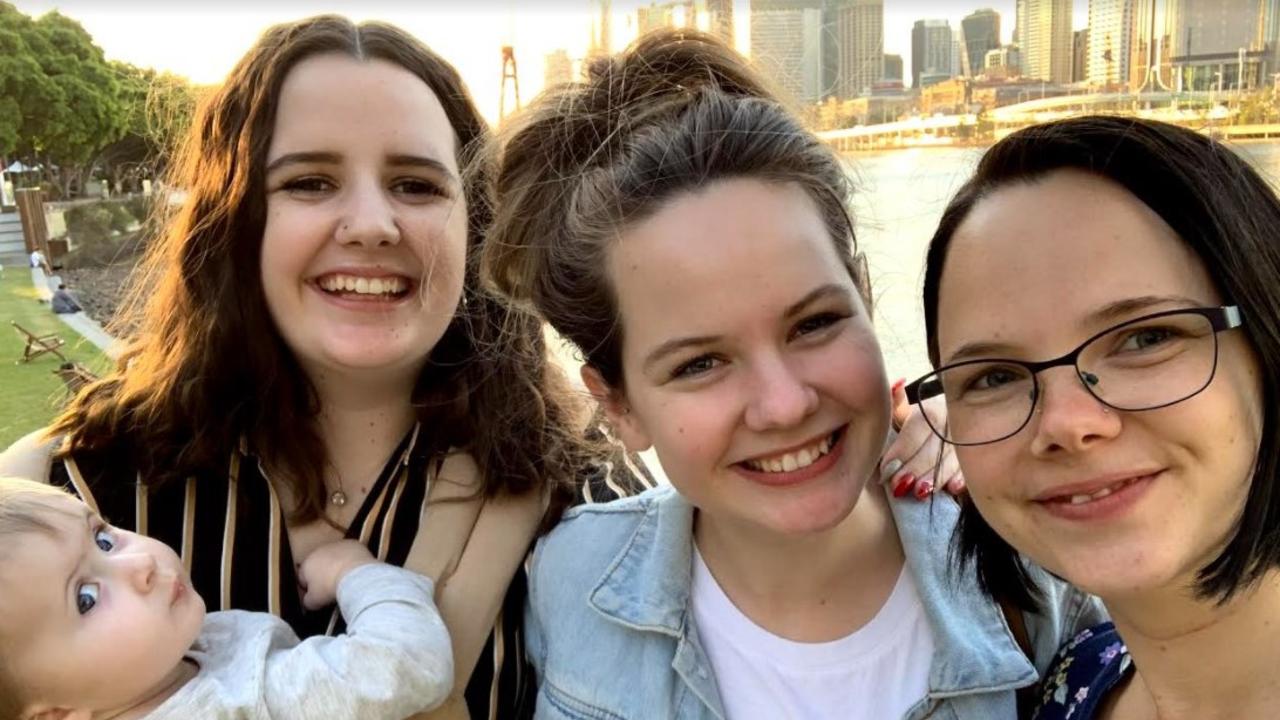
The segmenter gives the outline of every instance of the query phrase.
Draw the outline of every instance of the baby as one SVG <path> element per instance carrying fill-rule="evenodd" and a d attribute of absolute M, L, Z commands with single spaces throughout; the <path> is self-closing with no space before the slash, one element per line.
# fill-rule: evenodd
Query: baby
<path fill-rule="evenodd" d="M 177 554 L 161 541 L 110 527 L 88 506 L 59 489 L 30 481 L 0 478 L 0 719 L 49 720 L 236 718 L 325 718 L 398 719 L 433 708 L 447 699 L 453 676 L 451 641 L 434 605 L 431 579 L 376 561 L 362 544 L 347 540 L 320 547 L 307 557 L 298 574 L 306 586 L 305 605 L 316 609 L 337 600 L 348 627 L 347 635 L 299 640 L 287 624 L 270 614 L 235 611 L 207 613 Z"/>

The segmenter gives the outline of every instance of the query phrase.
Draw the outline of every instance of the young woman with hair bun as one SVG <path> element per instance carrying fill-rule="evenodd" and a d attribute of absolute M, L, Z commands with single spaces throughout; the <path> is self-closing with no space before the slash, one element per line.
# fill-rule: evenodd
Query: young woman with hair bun
<path fill-rule="evenodd" d="M 872 322 L 870 285 L 847 210 L 850 189 L 842 162 L 783 106 L 741 57 L 702 33 L 649 34 L 626 52 L 592 66 L 589 78 L 545 94 L 504 136 L 495 161 L 495 223 L 483 254 L 484 275 L 498 290 L 541 315 L 582 353 L 582 379 L 607 413 L 612 432 L 632 451 L 653 447 L 672 484 L 628 499 L 571 509 L 534 552 L 526 617 L 527 653 L 538 675 L 537 715 L 548 718 L 1015 718 L 1019 689 L 1033 687 L 1061 640 L 1100 618 L 1097 603 L 1028 566 L 1045 589 L 1045 602 L 1037 614 L 1007 610 L 980 592 L 974 573 L 950 574 L 947 547 L 959 508 L 945 493 L 926 503 L 892 501 L 877 477 L 890 432 L 890 393 Z"/>

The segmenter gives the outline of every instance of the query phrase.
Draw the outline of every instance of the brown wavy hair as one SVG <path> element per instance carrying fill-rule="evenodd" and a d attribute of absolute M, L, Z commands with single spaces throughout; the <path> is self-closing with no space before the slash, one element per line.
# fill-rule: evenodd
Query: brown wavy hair
<path fill-rule="evenodd" d="M 752 69 L 747 60 L 708 34 L 691 31 L 661 31 L 647 34 L 621 54 L 594 62 L 585 81 L 565 84 L 544 92 L 505 132 L 488 159 L 494 175 L 496 209 L 488 243 L 481 254 L 482 274 L 487 284 L 519 306 L 532 309 L 579 349 L 584 359 L 615 390 L 626 387 L 621 365 L 623 327 L 608 270 L 607 255 L 622 230 L 660 210 L 670 199 L 725 179 L 748 177 L 774 183 L 796 183 L 818 206 L 840 258 L 871 309 L 865 264 L 857 252 L 847 201 L 851 188 L 839 159 L 780 101 L 778 93 Z M 553 496 L 548 519 L 556 517 L 569 498 Z M 602 449 L 613 454 L 618 466 L 618 448 Z"/>
<path fill-rule="evenodd" d="M 222 468 L 241 436 L 268 455 L 268 466 L 287 470 L 281 478 L 300 500 L 291 520 L 301 523 L 323 515 L 326 453 L 314 422 L 320 408 L 317 393 L 270 319 L 261 282 L 259 254 L 265 221 L 265 166 L 282 82 L 297 63 L 322 53 L 390 62 L 415 74 L 437 95 L 455 132 L 468 210 L 468 256 L 462 306 L 431 354 L 413 392 L 427 449 L 442 453 L 455 446 L 469 452 L 481 468 L 484 495 L 528 493 L 551 480 L 573 478 L 580 458 L 574 399 L 559 368 L 548 363 L 540 320 L 482 290 L 476 264 L 491 221 L 487 169 L 473 161 L 490 134 L 455 69 L 405 32 L 390 25 L 325 15 L 270 27 L 233 70 L 224 84 L 204 100 L 172 167 L 169 184 L 187 193 L 181 208 L 151 245 L 133 283 L 125 321 L 137 330 L 113 374 L 83 391 L 54 422 L 50 432 L 67 436 L 66 451 L 77 456 L 99 454 L 128 461 L 148 484 L 160 484 Z"/>
<path fill-rule="evenodd" d="M 490 241 L 481 256 L 485 281 L 513 301 L 532 307 L 582 352 L 586 362 L 613 388 L 625 387 L 620 364 L 623 329 L 605 259 L 620 231 L 660 210 L 669 199 L 725 179 L 749 177 L 771 182 L 797 184 L 811 196 L 821 212 L 840 257 L 871 308 L 865 267 L 857 253 L 847 202 L 851 189 L 840 160 L 783 105 L 777 92 L 751 68 L 747 60 L 708 34 L 683 30 L 648 33 L 620 55 L 595 62 L 585 82 L 565 84 L 543 94 L 512 127 L 494 156 L 496 210 Z"/>

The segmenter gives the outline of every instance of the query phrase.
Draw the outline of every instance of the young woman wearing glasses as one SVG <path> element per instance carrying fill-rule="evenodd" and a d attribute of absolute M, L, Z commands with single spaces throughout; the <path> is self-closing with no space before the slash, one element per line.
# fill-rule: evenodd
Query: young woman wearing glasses
<path fill-rule="evenodd" d="M 930 357 L 937 370 L 907 387 L 912 401 L 945 395 L 949 415 L 934 431 L 955 445 L 970 491 L 959 530 L 961 557 L 976 564 L 985 591 L 1026 609 L 1040 600 L 1018 553 L 1102 598 L 1114 620 L 1078 635 L 1064 647 L 1039 697 L 1038 718 L 1272 718 L 1280 706 L 1280 500 L 1277 496 L 1276 392 L 1280 379 L 1280 204 L 1271 188 L 1237 155 L 1196 132 L 1154 122 L 1090 116 L 1020 130 L 994 146 L 945 212 L 928 253 L 924 297 Z"/>

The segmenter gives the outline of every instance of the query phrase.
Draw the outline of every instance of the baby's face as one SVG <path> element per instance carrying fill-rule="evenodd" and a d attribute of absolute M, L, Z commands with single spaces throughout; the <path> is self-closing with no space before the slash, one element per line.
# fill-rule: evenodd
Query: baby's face
<path fill-rule="evenodd" d="M 81 502 L 70 497 L 49 499 L 46 519 L 55 532 L 32 531 L 14 539 L 0 553 L 0 633 L 4 640 L 12 677 L 40 707 L 105 710 L 127 707 L 151 694 L 171 678 L 200 631 L 205 613 L 204 601 L 193 589 L 179 557 L 165 543 L 111 527 Z"/>

